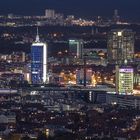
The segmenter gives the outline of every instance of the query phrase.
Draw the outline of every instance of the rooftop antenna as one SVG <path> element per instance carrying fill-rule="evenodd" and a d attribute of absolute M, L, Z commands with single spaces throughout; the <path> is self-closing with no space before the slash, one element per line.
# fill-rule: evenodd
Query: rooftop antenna
<path fill-rule="evenodd" d="M 34 42 L 40 42 L 39 34 L 38 27 L 37 28 L 36 41 Z"/>

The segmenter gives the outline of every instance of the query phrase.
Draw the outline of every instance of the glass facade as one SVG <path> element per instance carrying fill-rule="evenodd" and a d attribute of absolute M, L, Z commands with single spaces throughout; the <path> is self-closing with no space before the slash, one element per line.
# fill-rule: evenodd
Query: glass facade
<path fill-rule="evenodd" d="M 122 68 L 118 68 L 116 72 L 117 72 L 117 77 L 118 81 L 116 81 L 118 86 L 118 93 L 121 94 L 129 95 L 133 94 L 133 77 L 134 79 L 133 72 L 133 68 L 129 67 L 120 67 Z"/>
<path fill-rule="evenodd" d="M 126 30 L 121 30 L 115 29 L 117 30 L 111 30 L 108 35 L 108 48 L 107 52 L 108 56 L 108 62 L 111 63 L 116 64 L 120 64 L 124 63 L 125 60 L 127 60 L 127 62 L 133 62 L 134 54 L 134 32 L 132 30 L 124 29 Z"/>
<path fill-rule="evenodd" d="M 75 58 L 82 58 L 83 54 L 83 40 L 69 40 L 69 53 L 70 57 Z"/>
<path fill-rule="evenodd" d="M 36 46 L 32 45 L 31 52 L 31 61 L 32 59 L 31 66 L 31 73 L 32 71 L 31 75 L 32 79 L 30 80 L 32 80 L 32 84 L 37 84 L 42 83 L 43 79 L 43 46 Z"/>

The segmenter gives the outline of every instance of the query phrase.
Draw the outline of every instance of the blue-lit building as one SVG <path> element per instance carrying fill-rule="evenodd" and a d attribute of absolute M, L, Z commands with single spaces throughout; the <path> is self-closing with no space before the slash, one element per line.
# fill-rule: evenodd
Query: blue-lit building
<path fill-rule="evenodd" d="M 40 42 L 38 32 L 36 38 L 35 42 L 32 43 L 31 50 L 31 80 L 32 84 L 42 84 L 47 82 L 47 47 L 46 43 Z"/>

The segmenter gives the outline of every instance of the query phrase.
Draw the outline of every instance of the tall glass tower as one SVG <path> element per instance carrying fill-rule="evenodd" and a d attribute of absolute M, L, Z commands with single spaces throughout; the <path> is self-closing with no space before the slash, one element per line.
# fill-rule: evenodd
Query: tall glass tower
<path fill-rule="evenodd" d="M 38 29 L 37 30 L 37 34 L 35 42 L 32 43 L 31 50 L 31 80 L 32 84 L 42 84 L 47 82 L 47 47 L 46 43 L 41 42 L 39 38 Z"/>
<path fill-rule="evenodd" d="M 127 29 L 121 30 L 123 29 L 113 29 L 115 30 L 111 30 L 108 35 L 108 42 L 107 46 L 108 48 L 107 52 L 108 58 L 108 62 L 112 64 L 123 64 L 126 59 L 128 63 L 133 62 L 134 54 L 134 32 L 131 30 Z"/>

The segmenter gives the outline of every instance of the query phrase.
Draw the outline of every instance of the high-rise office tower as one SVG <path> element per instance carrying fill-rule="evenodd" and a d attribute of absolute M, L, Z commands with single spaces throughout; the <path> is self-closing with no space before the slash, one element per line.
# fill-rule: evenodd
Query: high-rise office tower
<path fill-rule="evenodd" d="M 42 84 L 47 82 L 47 47 L 46 43 L 41 42 L 39 38 L 38 32 L 38 28 L 37 30 L 37 34 L 35 42 L 32 43 L 31 50 L 31 80 L 32 84 Z"/>
<path fill-rule="evenodd" d="M 115 30 L 111 30 L 108 35 L 107 53 L 108 61 L 109 63 L 114 64 L 123 64 L 126 59 L 129 64 L 129 62 L 133 62 L 134 52 L 134 32 L 132 30 L 124 29 L 125 30 L 119 29 L 113 29 Z"/>
<path fill-rule="evenodd" d="M 116 91 L 118 94 L 131 95 L 133 94 L 133 80 L 134 76 L 133 76 L 134 74 L 133 69 L 132 67 L 124 66 L 118 67 L 120 66 L 116 66 Z"/>
<path fill-rule="evenodd" d="M 83 56 L 83 40 L 79 39 L 81 40 L 70 39 L 69 42 L 69 54 L 71 58 L 80 58 L 80 60 Z"/>

